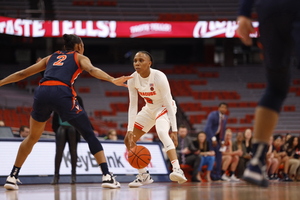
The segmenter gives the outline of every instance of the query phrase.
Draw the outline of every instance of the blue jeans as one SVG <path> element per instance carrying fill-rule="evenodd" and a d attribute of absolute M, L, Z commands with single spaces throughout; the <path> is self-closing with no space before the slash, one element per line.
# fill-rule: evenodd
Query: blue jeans
<path fill-rule="evenodd" d="M 215 157 L 216 156 L 202 156 L 201 159 L 200 166 L 199 164 L 198 171 L 202 171 L 202 167 L 205 165 L 207 165 L 207 171 L 212 171 L 214 165 Z"/>

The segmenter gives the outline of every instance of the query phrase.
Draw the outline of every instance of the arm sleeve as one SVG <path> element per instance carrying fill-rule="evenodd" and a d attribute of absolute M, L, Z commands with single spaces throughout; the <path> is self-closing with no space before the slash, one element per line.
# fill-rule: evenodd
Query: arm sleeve
<path fill-rule="evenodd" d="M 175 105 L 173 105 L 173 103 L 175 104 L 175 102 L 174 102 L 172 97 L 170 88 L 169 83 L 166 76 L 163 74 L 160 75 L 158 80 L 159 89 L 161 93 L 163 101 L 163 103 L 166 108 L 168 112 L 168 117 L 169 117 L 172 129 L 172 132 L 177 132 L 177 131 L 176 112 L 174 108 Z"/>
<path fill-rule="evenodd" d="M 133 131 L 135 121 L 137 113 L 138 107 L 138 95 L 137 91 L 134 86 L 134 80 L 132 79 L 128 81 L 129 98 L 129 102 L 128 119 L 128 130 L 126 131 Z"/>
<path fill-rule="evenodd" d="M 251 14 L 253 3 L 254 5 L 254 0 L 240 0 L 239 2 L 239 6 L 238 15 L 241 16 L 239 15 L 245 16 L 251 18 Z"/>

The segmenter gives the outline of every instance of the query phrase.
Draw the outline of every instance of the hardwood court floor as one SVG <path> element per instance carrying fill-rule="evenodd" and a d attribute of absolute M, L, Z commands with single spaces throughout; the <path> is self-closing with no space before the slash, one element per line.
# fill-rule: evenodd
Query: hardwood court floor
<path fill-rule="evenodd" d="M 2 186 L 0 189 L 0 200 L 300 200 L 300 182 L 293 182 L 289 183 L 285 182 L 272 182 L 268 188 L 261 188 L 247 184 L 241 181 L 237 183 L 223 182 L 214 182 L 210 184 L 206 183 L 186 183 L 181 185 L 174 183 L 156 183 L 138 188 L 128 188 L 127 183 L 122 183 L 120 189 L 102 189 L 99 183 L 87 184 L 60 184 L 55 186 L 46 184 L 40 185 L 21 185 L 18 191 L 6 191 Z"/>

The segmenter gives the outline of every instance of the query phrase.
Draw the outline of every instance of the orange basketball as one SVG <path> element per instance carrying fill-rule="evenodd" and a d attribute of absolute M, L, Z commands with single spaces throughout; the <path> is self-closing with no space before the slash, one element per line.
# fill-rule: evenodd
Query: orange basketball
<path fill-rule="evenodd" d="M 151 159 L 151 155 L 149 151 L 146 147 L 142 146 L 136 146 L 129 150 L 128 157 L 128 161 L 132 167 L 138 169 L 145 168 L 150 163 Z"/>

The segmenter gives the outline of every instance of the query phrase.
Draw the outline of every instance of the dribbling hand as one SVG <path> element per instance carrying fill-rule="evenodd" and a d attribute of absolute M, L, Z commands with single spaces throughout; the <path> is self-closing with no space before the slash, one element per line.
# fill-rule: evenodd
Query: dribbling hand
<path fill-rule="evenodd" d="M 127 140 L 128 143 L 127 148 L 130 149 L 136 146 L 136 144 L 134 140 L 135 135 L 134 135 L 132 131 L 128 131 L 127 134 L 126 139 L 127 137 L 128 142 Z"/>

